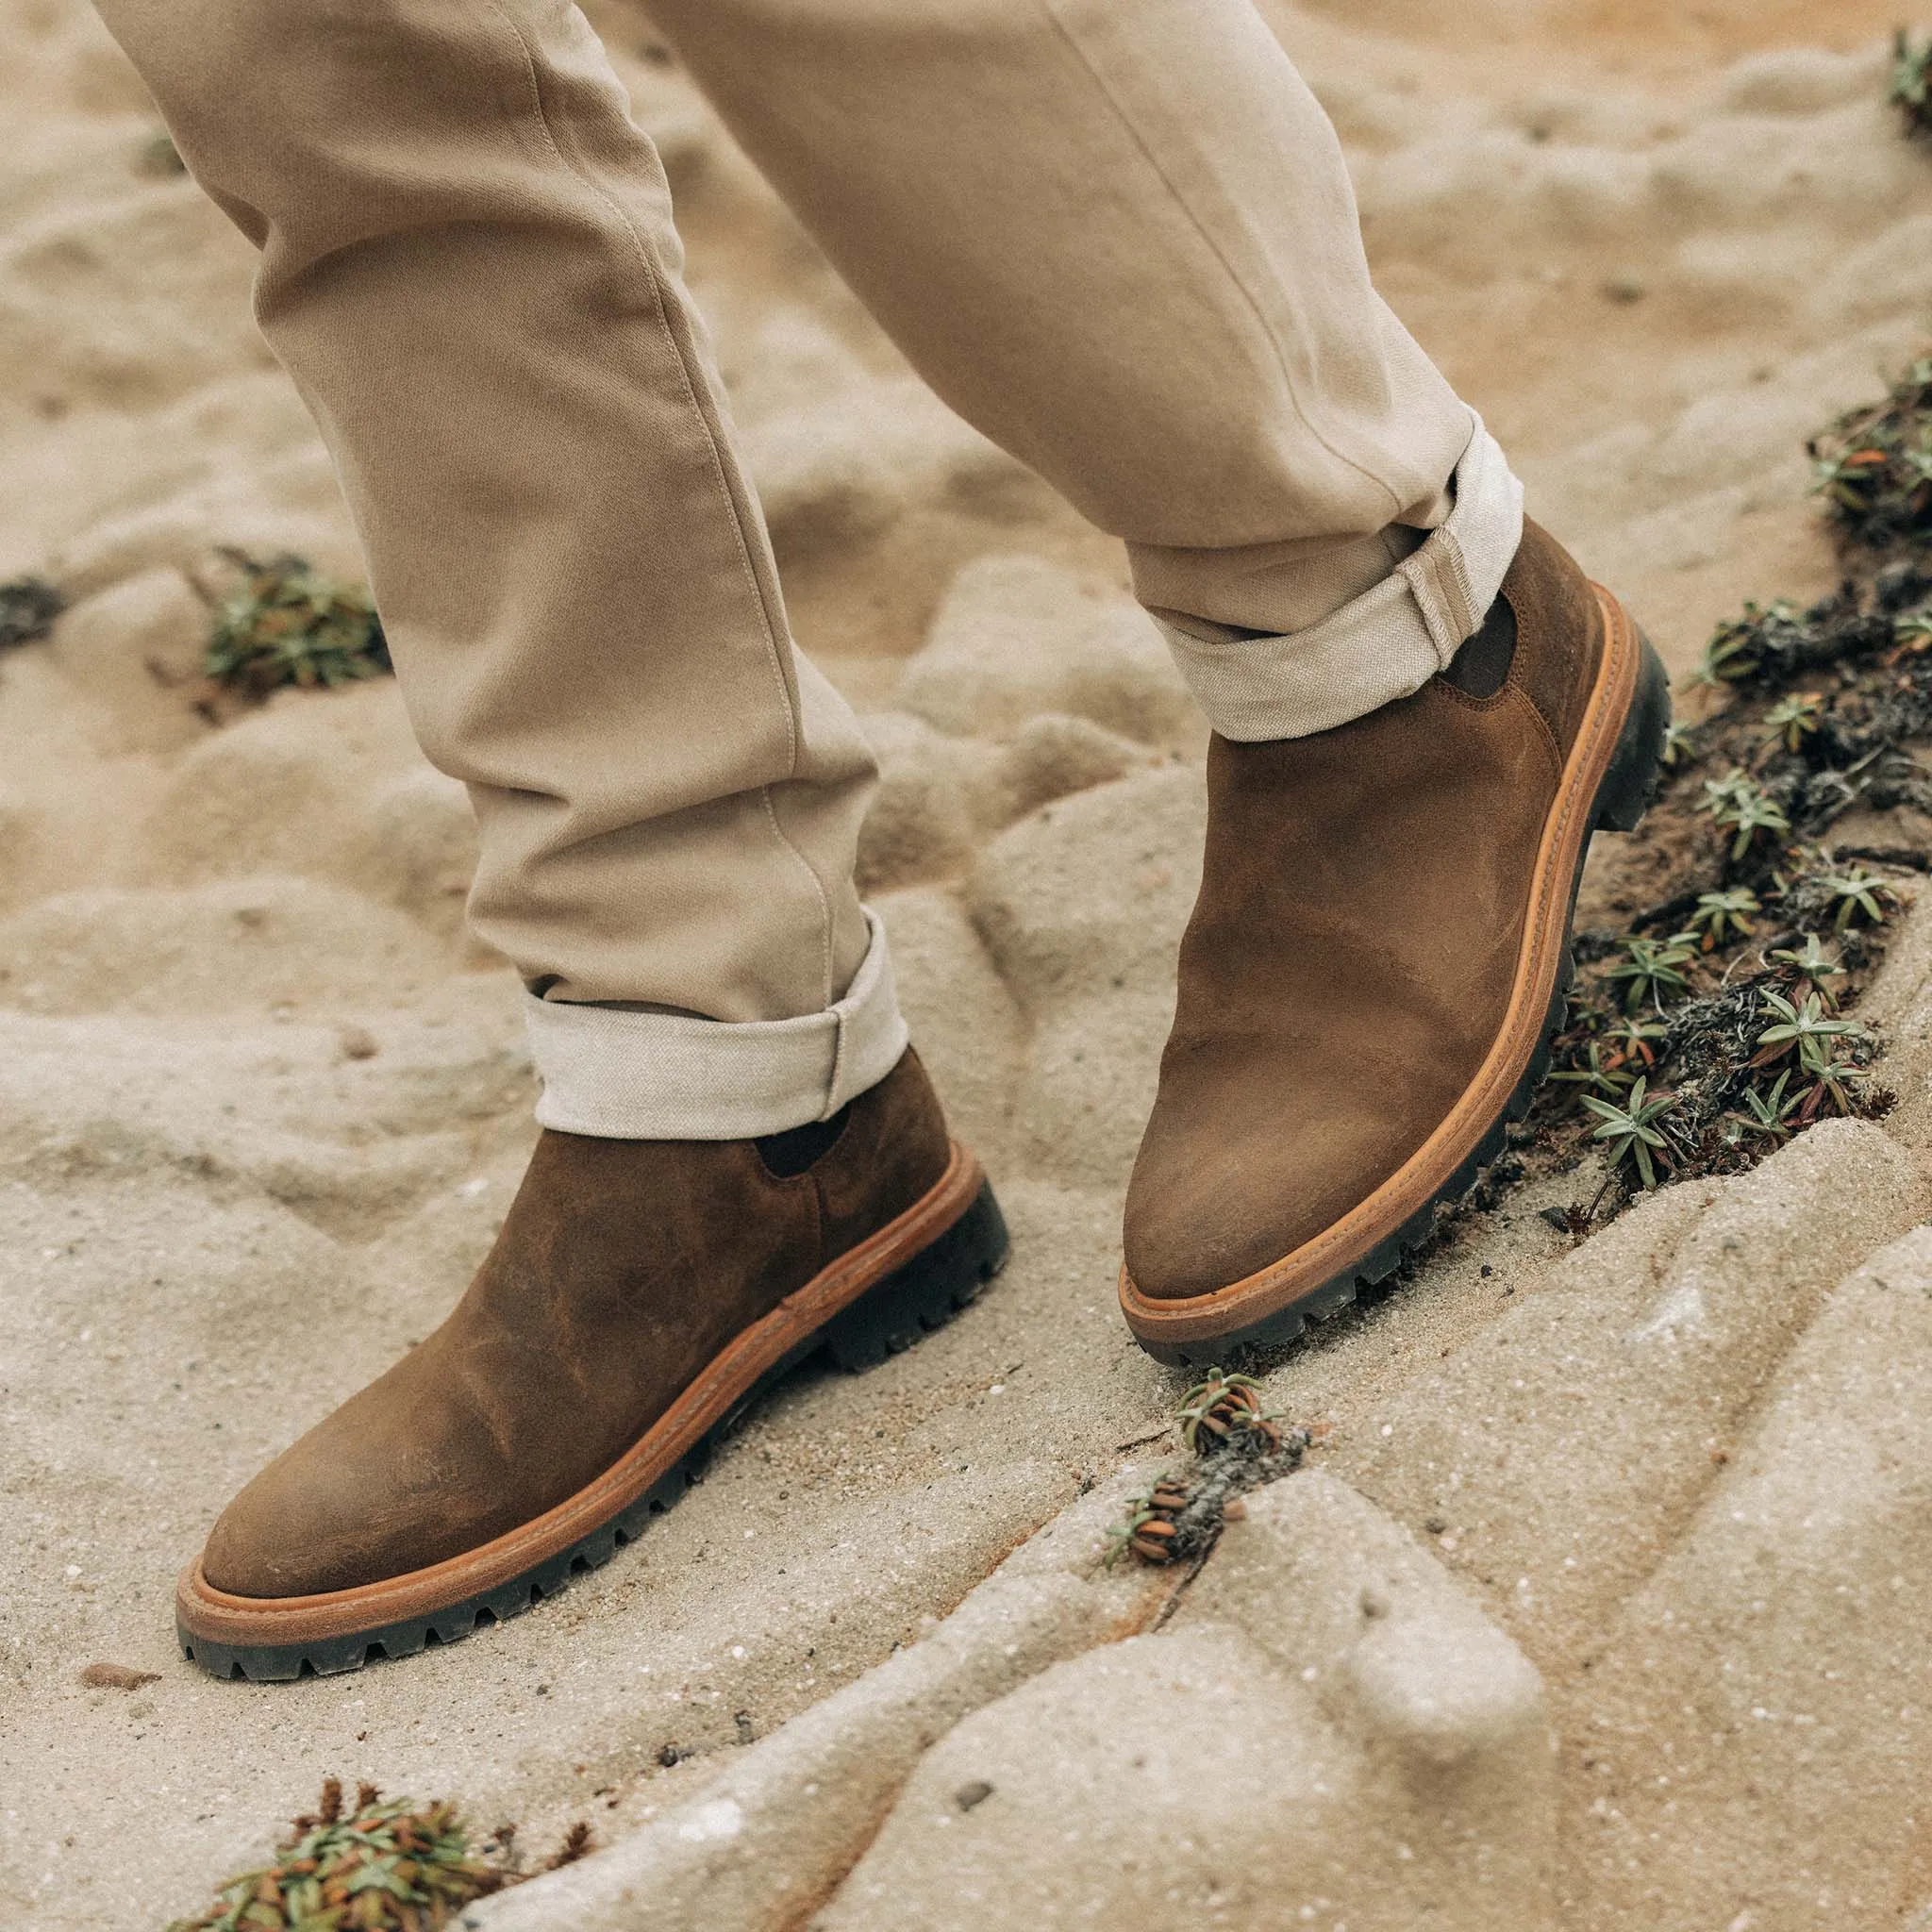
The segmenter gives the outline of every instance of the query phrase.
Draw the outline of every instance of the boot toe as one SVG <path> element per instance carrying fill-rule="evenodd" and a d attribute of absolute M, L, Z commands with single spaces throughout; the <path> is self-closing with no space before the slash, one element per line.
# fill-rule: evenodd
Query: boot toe
<path fill-rule="evenodd" d="M 243 1598 L 271 1599 L 320 1593 L 340 1586 L 341 1567 L 326 1533 L 318 1537 L 312 1510 L 301 1507 L 279 1474 L 279 1463 L 264 1471 L 240 1491 L 221 1514 L 209 1535 L 202 1557 L 203 1577 L 214 1590 Z"/>
<path fill-rule="evenodd" d="M 499 1464 L 486 1428 L 461 1402 L 450 1402 L 433 1338 L 278 1456 L 237 1494 L 215 1524 L 201 1559 L 204 1578 L 215 1590 L 243 1598 L 287 1598 L 358 1588 L 424 1568 L 488 1541 L 532 1510 L 521 1505 Z M 474 1474 L 470 1484 L 451 1479 L 458 1470 Z"/>
<path fill-rule="evenodd" d="M 1386 1110 L 1336 1096 L 1319 1119 L 1297 1108 L 1242 1127 L 1223 1116 L 1213 1136 L 1158 1133 L 1156 1116 L 1130 1183 L 1124 1227 L 1125 1270 L 1138 1293 L 1153 1300 L 1182 1300 L 1216 1293 L 1285 1260 L 1370 1196 L 1413 1152 Z"/>

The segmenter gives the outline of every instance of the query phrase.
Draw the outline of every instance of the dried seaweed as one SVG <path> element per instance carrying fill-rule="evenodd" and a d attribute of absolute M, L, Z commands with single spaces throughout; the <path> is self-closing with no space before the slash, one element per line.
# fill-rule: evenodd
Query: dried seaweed
<path fill-rule="evenodd" d="M 1890 102 L 1900 110 L 1907 137 L 1932 138 L 1932 39 L 1921 42 L 1902 27 L 1896 34 L 1889 96 Z"/>
<path fill-rule="evenodd" d="M 380 620 L 366 591 L 327 579 L 302 558 L 285 554 L 263 561 L 228 548 L 221 553 L 239 575 L 239 583 L 219 602 L 205 665 L 209 678 L 257 699 L 283 687 L 331 688 L 388 673 L 392 668 Z"/>
<path fill-rule="evenodd" d="M 1108 1567 L 1125 1556 L 1151 1566 L 1200 1562 L 1211 1552 L 1225 1522 L 1238 1513 L 1241 1495 L 1290 1474 L 1298 1467 L 1311 1438 L 1305 1429 L 1281 1427 L 1280 1419 L 1261 1408 L 1260 1385 L 1252 1376 L 1216 1371 L 1184 1393 L 1173 1419 L 1195 1461 L 1183 1475 L 1165 1474 L 1130 1502 L 1123 1521 L 1109 1532 Z"/>
<path fill-rule="evenodd" d="M 67 605 L 64 596 L 53 586 L 38 576 L 27 575 L 0 584 L 0 648 L 23 644 L 45 638 Z"/>
<path fill-rule="evenodd" d="M 1840 590 L 1812 606 L 1752 605 L 1713 635 L 1699 675 L 1725 702 L 1703 722 L 1674 729 L 1659 797 L 1633 842 L 1679 854 L 1665 893 L 1617 930 L 1577 934 L 1578 983 L 1513 1169 L 1560 1173 L 1592 1151 L 1607 1157 L 1608 1174 L 1593 1198 L 1565 1217 L 1574 1233 L 1662 1180 L 1741 1171 L 1821 1118 L 1882 1115 L 1893 1101 L 1872 1069 L 1881 1041 L 1850 1009 L 1878 963 L 1912 876 L 1932 870 L 1932 844 L 1913 841 L 1910 824 L 1875 845 L 1833 844 L 1833 832 L 1850 812 L 1932 814 L 1932 772 L 1921 760 L 1932 740 L 1932 358 L 1914 366 L 1883 405 L 1847 418 L 1813 445 L 1849 572 Z"/>
<path fill-rule="evenodd" d="M 384 1801 L 374 1785 L 361 1785 L 353 1807 L 345 1807 L 340 1780 L 325 1781 L 316 1811 L 299 1816 L 270 1863 L 224 1882 L 212 1906 L 196 1917 L 173 1922 L 167 1932 L 436 1932 L 454 1924 L 466 1906 L 526 1876 L 508 1860 L 485 1857 L 469 1826 L 449 1802 Z M 551 1871 L 584 1855 L 590 1845 L 590 1828 L 574 1824 L 558 1853 L 540 1869 Z M 507 1826 L 494 1835 L 496 1842 L 507 1849 L 512 1835 Z"/>
<path fill-rule="evenodd" d="M 1932 356 L 1917 360 L 1894 382 L 1885 401 L 1850 412 L 1807 445 L 1815 464 L 1816 486 L 1843 537 L 1868 549 L 1882 552 L 1932 540 Z"/>

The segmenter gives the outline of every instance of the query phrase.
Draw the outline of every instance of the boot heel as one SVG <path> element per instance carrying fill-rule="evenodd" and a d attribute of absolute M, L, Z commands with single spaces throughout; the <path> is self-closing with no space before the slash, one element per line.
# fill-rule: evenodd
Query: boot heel
<path fill-rule="evenodd" d="M 1672 715 L 1669 676 L 1650 641 L 1640 633 L 1641 662 L 1638 688 L 1615 754 L 1597 792 L 1592 829 L 1629 832 L 1636 830 L 1661 783 L 1662 757 Z"/>
<path fill-rule="evenodd" d="M 1003 1268 L 1008 1253 L 1008 1233 L 990 1183 L 984 1184 L 965 1214 L 931 1244 L 844 1309 L 820 1331 L 818 1341 L 840 1368 L 855 1372 L 873 1367 L 918 1340 L 923 1333 L 938 1329 L 977 1298 L 985 1284 Z"/>

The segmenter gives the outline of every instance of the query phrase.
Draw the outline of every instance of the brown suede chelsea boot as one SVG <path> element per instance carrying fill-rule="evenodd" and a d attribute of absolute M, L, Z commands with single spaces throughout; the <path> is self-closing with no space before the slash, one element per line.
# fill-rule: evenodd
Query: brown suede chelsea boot
<path fill-rule="evenodd" d="M 1121 1299 L 1129 1326 L 1150 1354 L 1169 1364 L 1219 1361 L 1241 1345 L 1283 1341 L 1393 1270 L 1494 1155 L 1545 1073 L 1571 974 L 1570 917 L 1592 830 L 1635 828 L 1654 791 L 1671 708 L 1664 669 L 1620 605 L 1532 523 L 1483 632 L 1419 692 L 1338 728 L 1292 741 L 1210 743 L 1204 885 L 1181 947 L 1176 1017 L 1126 1199 Z"/>
<path fill-rule="evenodd" d="M 908 1050 L 891 1075 L 827 1123 L 750 1142 L 622 1141 L 545 1131 L 491 1256 L 442 1326 L 264 1469 L 230 1504 L 177 1590 L 177 1626 L 185 1654 L 218 1674 L 260 1679 L 335 1672 L 465 1636 L 476 1624 L 514 1615 L 611 1554 L 685 1490 L 715 1429 L 790 1368 L 821 1349 L 846 1369 L 873 1365 L 962 1308 L 1004 1262 L 1008 1237 L 979 1163 L 952 1141 L 919 1058 Z"/>

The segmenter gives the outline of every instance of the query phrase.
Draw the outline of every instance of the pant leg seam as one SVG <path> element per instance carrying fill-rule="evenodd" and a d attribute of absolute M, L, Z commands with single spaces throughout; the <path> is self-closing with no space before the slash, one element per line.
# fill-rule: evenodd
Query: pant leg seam
<path fill-rule="evenodd" d="M 1112 114 L 1251 311 L 1280 369 L 1291 408 L 1308 435 L 1337 461 L 1348 467 L 1390 499 L 1392 522 L 1406 507 L 1391 484 L 1337 446 L 1309 417 L 1303 405 L 1276 332 L 1269 324 L 1259 301 L 1164 168 L 1051 0 L 1039 0 L 1042 13 L 1087 74 Z"/>
<path fill-rule="evenodd" d="M 824 988 L 824 1006 L 830 1007 L 839 995 L 834 984 L 833 913 L 824 882 L 816 870 L 785 831 L 777 812 L 771 786 L 760 787 L 760 800 L 775 837 L 797 859 L 810 879 L 820 907 L 821 920 L 822 982 Z"/>
<path fill-rule="evenodd" d="M 535 55 L 522 28 L 499 0 L 488 3 L 515 41 L 521 54 L 531 105 L 544 142 L 559 165 L 602 205 L 628 241 L 645 278 L 664 333 L 671 345 L 691 407 L 702 426 L 714 475 L 734 529 L 742 575 L 758 612 L 788 734 L 791 761 L 790 776 L 796 777 L 802 751 L 802 728 L 784 667 L 769 605 L 752 565 L 742 521 L 728 481 L 714 428 L 702 405 L 682 341 L 671 323 L 662 283 L 648 245 L 625 208 L 587 170 L 572 162 L 558 141 L 545 107 Z M 807 874 L 819 908 L 825 1005 L 832 1002 L 833 919 L 826 889 L 816 869 L 783 828 L 768 785 L 760 787 L 760 797 L 774 837 Z"/>

